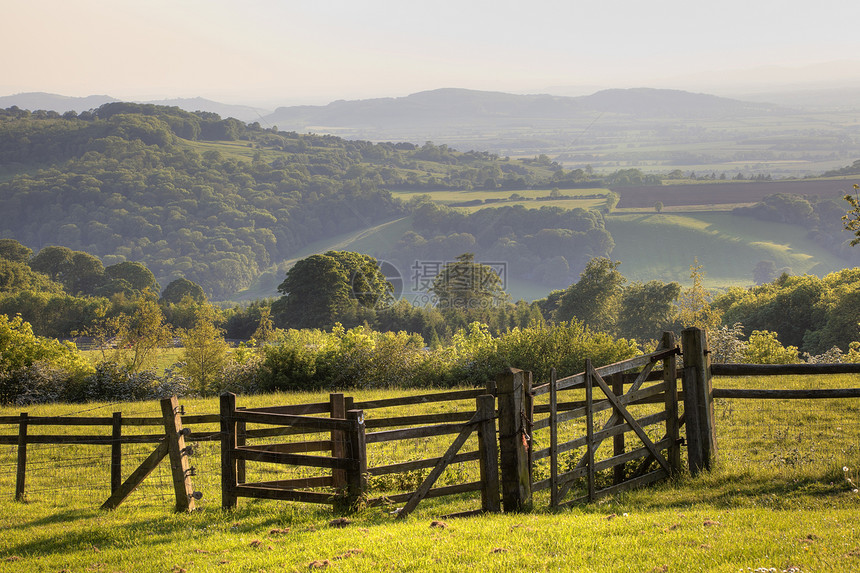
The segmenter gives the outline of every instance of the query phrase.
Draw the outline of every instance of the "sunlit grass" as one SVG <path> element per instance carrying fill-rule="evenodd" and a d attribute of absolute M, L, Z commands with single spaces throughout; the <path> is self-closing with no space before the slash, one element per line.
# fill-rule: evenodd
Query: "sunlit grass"
<path fill-rule="evenodd" d="M 536 510 L 531 514 L 491 515 L 432 524 L 441 515 L 480 507 L 476 494 L 425 500 L 406 522 L 394 521 L 390 507 L 367 508 L 351 516 L 345 528 L 330 527 L 331 509 L 294 503 L 240 499 L 236 511 L 220 510 L 217 442 L 205 446 L 192 458 L 199 471 L 193 482 L 205 494 L 198 511 L 189 515 L 173 515 L 171 482 L 152 474 L 152 487 L 111 513 L 97 510 L 103 498 L 80 494 L 93 480 L 107 477 L 79 467 L 57 491 L 38 491 L 39 480 L 52 481 L 57 475 L 32 475 L 34 490 L 27 503 L 13 502 L 15 446 L 0 447 L 0 571 L 209 571 L 305 571 L 317 566 L 336 571 L 445 571 L 488 570 L 616 572 L 704 571 L 731 572 L 773 568 L 777 571 L 832 572 L 860 570 L 860 538 L 857 531 L 860 496 L 854 491 L 860 465 L 860 402 L 848 399 L 780 402 L 720 400 L 715 404 L 719 455 L 714 470 L 693 478 L 685 474 L 659 485 L 556 512 L 548 512 L 545 492 L 535 496 Z M 858 376 L 716 379 L 715 387 L 803 388 L 860 386 Z M 452 436 L 368 447 L 372 465 L 436 455 L 452 440 Z M 157 416 L 157 403 L 33 406 L 30 415 L 106 415 L 119 409 L 128 415 Z M 327 401 L 327 393 L 305 393 L 238 397 L 239 407 Z M 217 412 L 217 399 L 181 399 L 188 415 Z M 402 395 L 397 391 L 347 391 L 358 401 Z M 50 451 L 57 465 L 82 454 L 68 446 Z M 442 410 L 442 403 L 410 408 L 410 414 Z M 368 419 L 398 412 L 368 411 Z M 1 408 L 0 415 L 16 414 L 21 408 Z M 471 404 L 465 400 L 455 405 L 466 412 Z M 449 479 L 473 479 L 468 475 L 450 475 Z M 564 432 L 582 431 L 572 423 Z M 15 433 L 8 425 L 0 432 Z M 97 431 L 78 427 L 75 432 Z M 546 441 L 545 432 L 534 438 Z"/>

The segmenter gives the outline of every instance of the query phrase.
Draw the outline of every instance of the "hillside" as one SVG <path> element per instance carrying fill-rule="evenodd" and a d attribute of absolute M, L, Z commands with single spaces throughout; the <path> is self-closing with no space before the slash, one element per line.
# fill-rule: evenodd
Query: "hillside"
<path fill-rule="evenodd" d="M 776 177 L 813 175 L 853 162 L 857 141 L 855 108 L 804 110 L 759 101 L 753 102 L 679 90 L 641 88 L 603 90 L 587 96 L 523 95 L 449 88 L 420 92 L 403 97 L 331 102 L 327 105 L 281 107 L 260 122 L 302 132 L 311 131 L 374 141 L 432 141 L 463 149 L 483 149 L 502 156 L 525 157 L 546 154 L 567 168 L 583 168 L 587 165 L 603 171 L 622 168 L 639 168 L 650 172 L 689 171 L 725 172 L 729 175 L 771 174 Z"/>
<path fill-rule="evenodd" d="M 377 224 L 405 214 L 407 207 L 386 189 L 470 188 L 492 181 L 494 185 L 516 187 L 549 181 L 551 166 L 502 160 L 487 153 L 459 153 L 440 145 L 381 144 L 263 129 L 210 113 L 192 114 L 173 107 L 114 102 L 85 113 L 63 117 L 56 112 L 0 111 L 0 213 L 0 237 L 13 238 L 35 250 L 52 244 L 93 253 L 109 265 L 129 259 L 145 263 L 163 285 L 179 275 L 199 283 L 217 300 L 246 288 L 260 275 L 314 241 Z"/>

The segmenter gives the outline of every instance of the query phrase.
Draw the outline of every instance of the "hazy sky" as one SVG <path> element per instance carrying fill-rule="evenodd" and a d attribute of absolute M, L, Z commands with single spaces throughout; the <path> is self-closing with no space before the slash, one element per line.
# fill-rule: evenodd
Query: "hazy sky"
<path fill-rule="evenodd" d="M 336 99 L 405 95 L 427 89 L 454 87 L 533 93 L 555 86 L 631 87 L 656 85 L 677 87 L 703 71 L 708 78 L 730 77 L 725 70 L 746 70 L 749 78 L 763 77 L 760 66 L 799 68 L 792 72 L 804 81 L 803 65 L 860 59 L 860 2 L 845 0 L 724 0 L 705 2 L 693 0 L 480 1 L 350 0 L 204 0 L 14 0 L 3 9 L 4 23 L 0 37 L 0 96 L 36 90 L 74 96 L 106 94 L 125 99 L 151 99 L 200 96 L 228 103 L 323 103 Z"/>

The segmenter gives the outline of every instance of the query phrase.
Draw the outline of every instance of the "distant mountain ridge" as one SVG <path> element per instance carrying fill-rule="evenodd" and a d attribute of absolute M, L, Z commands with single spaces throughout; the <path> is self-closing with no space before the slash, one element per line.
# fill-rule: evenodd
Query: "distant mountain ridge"
<path fill-rule="evenodd" d="M 73 97 L 41 92 L 28 92 L 0 97 L 0 109 L 4 109 L 14 106 L 32 111 L 38 110 L 55 111 L 62 114 L 70 111 L 81 112 L 95 109 L 107 103 L 123 101 L 107 95 L 94 95 L 83 97 Z M 174 106 L 189 112 L 202 111 L 216 113 L 223 118 L 232 117 L 248 123 L 259 120 L 263 115 L 271 111 L 265 109 L 242 105 L 225 104 L 200 97 L 143 101 L 134 102 L 168 106 Z"/>
<path fill-rule="evenodd" d="M 300 131 L 310 126 L 343 127 L 373 126 L 379 128 L 393 127 L 405 123 L 455 123 L 465 120 L 556 120 L 575 119 L 596 113 L 632 115 L 638 118 L 659 117 L 691 117 L 736 116 L 765 113 L 775 106 L 677 90 L 645 88 L 603 90 L 589 96 L 569 97 L 544 94 L 524 95 L 453 88 L 443 88 L 412 94 L 404 97 L 361 100 L 339 100 L 324 106 L 299 106 L 281 107 L 262 119 L 267 123 L 277 125 L 282 129 L 294 129 Z"/>

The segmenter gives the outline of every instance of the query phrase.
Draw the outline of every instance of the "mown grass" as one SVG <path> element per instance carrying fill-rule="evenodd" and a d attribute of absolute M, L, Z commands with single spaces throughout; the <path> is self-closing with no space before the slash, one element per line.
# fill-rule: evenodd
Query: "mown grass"
<path fill-rule="evenodd" d="M 66 449 L 44 445 L 50 460 L 27 477 L 34 486 L 26 503 L 14 502 L 14 445 L 0 448 L 0 571 L 304 571 L 318 567 L 338 571 L 511 571 L 745 571 L 771 567 L 779 571 L 847 571 L 860 569 L 860 539 L 857 515 L 860 497 L 846 477 L 858 481 L 860 425 L 857 400 L 773 402 L 722 400 L 716 403 L 719 458 L 714 470 L 693 478 L 686 474 L 652 488 L 626 493 L 556 512 L 548 512 L 545 496 L 535 495 L 536 510 L 528 514 L 491 515 L 433 523 L 440 515 L 479 507 L 475 495 L 424 501 L 406 522 L 395 521 L 387 507 L 360 510 L 344 528 L 329 526 L 333 514 L 328 508 L 281 502 L 240 500 L 237 510 L 221 511 L 217 471 L 217 446 L 192 458 L 200 470 L 193 482 L 205 495 L 196 513 L 173 515 L 171 484 L 156 472 L 145 481 L 153 485 L 113 512 L 96 509 L 105 496 L 83 495 L 87 489 L 105 491 L 106 470 L 94 478 L 93 468 L 74 468 L 58 490 L 45 487 L 62 473 L 53 468 L 82 457 Z M 814 379 L 806 377 L 716 379 L 716 387 L 857 387 L 860 381 L 855 375 Z M 157 403 L 40 406 L 28 408 L 31 415 L 104 415 L 118 409 L 126 415 L 157 415 Z M 411 456 L 426 457 L 445 447 L 450 436 L 419 441 L 408 451 L 381 451 L 371 465 Z M 243 406 L 324 401 L 325 394 L 282 394 L 238 398 Z M 182 399 L 188 414 L 217 411 L 214 399 Z M 347 392 L 359 400 L 394 396 L 403 392 Z M 788 447 L 802 453 L 795 458 L 781 455 Z M 0 415 L 17 413 L 21 408 L 0 408 Z M 34 463 L 39 448 L 31 446 Z M 15 433 L 8 425 L 2 433 Z"/>
<path fill-rule="evenodd" d="M 806 231 L 794 225 L 761 221 L 719 212 L 697 212 L 680 214 L 662 214 L 612 215 L 607 218 L 607 227 L 616 242 L 611 258 L 622 262 L 619 270 L 630 280 L 658 280 L 689 283 L 689 267 L 696 257 L 704 267 L 706 286 L 747 286 L 753 284 L 753 269 L 759 261 L 772 260 L 778 268 L 790 267 L 794 274 L 812 273 L 820 276 L 844 268 L 845 263 L 805 238 Z"/>

